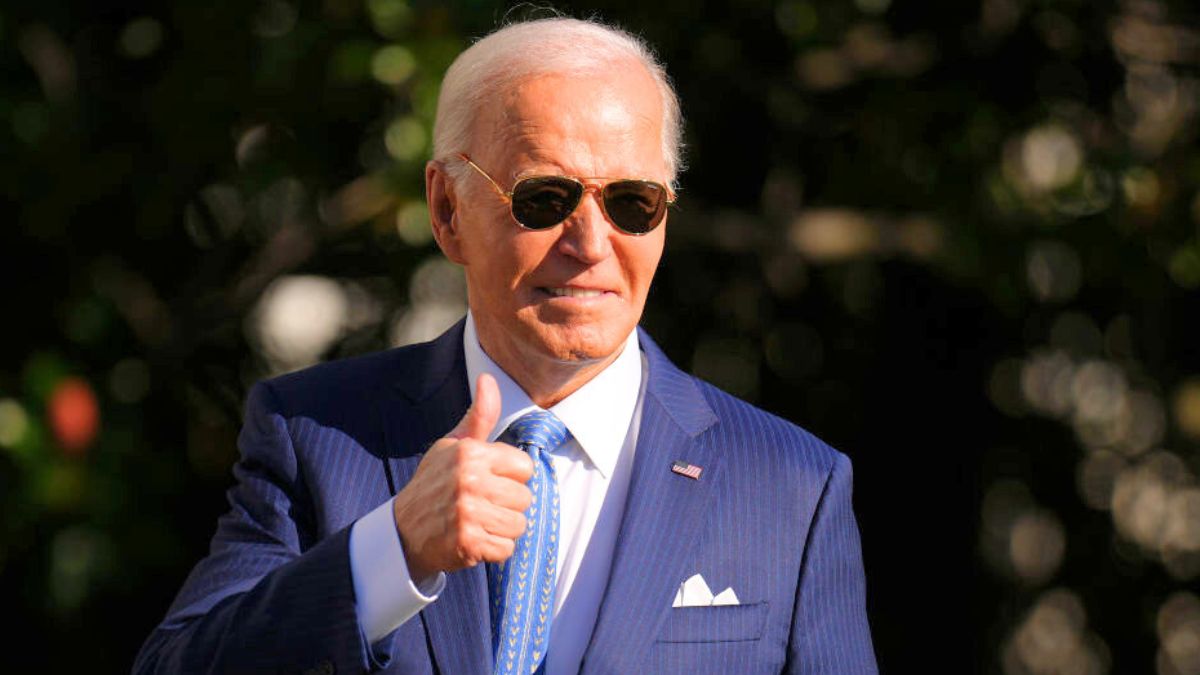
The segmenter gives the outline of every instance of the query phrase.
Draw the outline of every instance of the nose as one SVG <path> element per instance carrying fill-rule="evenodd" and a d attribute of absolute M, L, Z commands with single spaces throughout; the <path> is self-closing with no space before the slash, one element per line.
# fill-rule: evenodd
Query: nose
<path fill-rule="evenodd" d="M 559 248 L 561 252 L 582 262 L 591 265 L 602 261 L 612 254 L 611 237 L 615 231 L 606 218 L 600 206 L 600 190 L 589 185 L 575 211 L 564 223 L 563 233 L 559 241 Z"/>

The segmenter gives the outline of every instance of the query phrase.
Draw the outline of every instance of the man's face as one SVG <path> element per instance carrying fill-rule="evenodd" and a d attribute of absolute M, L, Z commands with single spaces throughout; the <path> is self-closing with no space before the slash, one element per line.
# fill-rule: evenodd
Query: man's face
<path fill-rule="evenodd" d="M 635 237 L 621 232 L 605 219 L 595 190 L 587 192 L 577 210 L 564 222 L 547 230 L 529 231 L 515 224 L 507 203 L 482 176 L 471 170 L 458 182 L 454 218 L 457 260 L 465 266 L 470 304 L 484 349 L 500 363 L 534 359 L 578 363 L 602 361 L 614 356 L 639 319 L 664 246 L 665 222 L 649 234 Z M 475 122 L 470 157 L 508 191 L 520 176 L 554 174 L 580 177 L 647 178 L 666 184 L 669 178 L 662 153 L 662 103 L 656 84 L 642 66 L 630 64 L 602 75 L 547 75 L 525 80 L 483 106 Z M 584 180 L 590 187 L 600 182 Z"/>

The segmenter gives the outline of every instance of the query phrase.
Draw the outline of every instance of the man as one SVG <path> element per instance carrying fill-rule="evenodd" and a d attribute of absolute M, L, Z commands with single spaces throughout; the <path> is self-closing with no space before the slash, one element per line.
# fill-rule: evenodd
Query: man
<path fill-rule="evenodd" d="M 221 520 L 209 556 L 198 565 L 135 663 L 135 671 L 482 673 L 780 672 L 874 673 L 857 530 L 850 507 L 850 462 L 809 434 L 678 371 L 637 325 L 663 248 L 679 144 L 679 109 L 661 68 L 634 37 L 592 22 L 552 19 L 504 27 L 465 51 L 447 73 L 439 104 L 434 153 L 425 175 L 433 232 L 442 252 L 466 271 L 470 313 L 434 342 L 318 367 L 257 385 L 250 394 L 230 512 Z"/>

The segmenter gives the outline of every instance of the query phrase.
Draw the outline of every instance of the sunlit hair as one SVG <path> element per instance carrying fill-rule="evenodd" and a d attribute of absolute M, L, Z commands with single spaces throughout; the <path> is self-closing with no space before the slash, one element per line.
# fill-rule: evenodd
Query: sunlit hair
<path fill-rule="evenodd" d="M 663 101 L 663 154 L 672 184 L 681 168 L 682 124 L 678 99 L 663 67 L 641 39 L 621 29 L 590 20 L 557 17 L 510 24 L 484 37 L 458 56 L 445 75 L 439 97 L 434 130 L 434 159 L 445 160 L 460 152 L 469 152 L 470 135 L 476 111 L 513 83 L 531 76 L 552 73 L 586 73 L 607 70 L 632 60 L 644 64 L 656 82 Z M 465 169 L 459 162 L 447 162 L 447 170 L 457 179 Z"/>

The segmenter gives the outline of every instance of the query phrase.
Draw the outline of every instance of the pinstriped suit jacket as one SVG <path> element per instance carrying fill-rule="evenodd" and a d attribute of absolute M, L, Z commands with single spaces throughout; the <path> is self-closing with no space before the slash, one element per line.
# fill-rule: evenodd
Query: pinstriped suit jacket
<path fill-rule="evenodd" d="M 357 621 L 348 550 L 349 525 L 406 485 L 426 448 L 452 428 L 469 406 L 460 323 L 432 342 L 324 365 L 255 385 L 249 397 L 228 513 L 220 519 L 209 555 L 194 568 L 162 623 L 148 638 L 135 663 L 134 672 L 490 673 L 491 663 L 486 577 L 482 566 L 450 574 L 442 596 L 372 649 Z M 751 406 L 676 369 L 644 332 L 639 334 L 650 370 L 633 473 L 608 585 L 581 671 L 589 673 L 875 673 L 876 667 L 864 606 L 864 583 L 858 531 L 851 507 L 851 469 L 848 459 L 802 429 Z M 679 583 L 699 572 L 715 591 L 732 586 L 742 603 L 736 606 L 671 608 Z M 704 467 L 698 481 L 668 470 L 675 459 Z"/>

